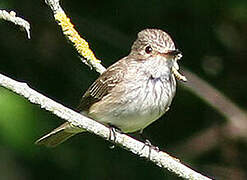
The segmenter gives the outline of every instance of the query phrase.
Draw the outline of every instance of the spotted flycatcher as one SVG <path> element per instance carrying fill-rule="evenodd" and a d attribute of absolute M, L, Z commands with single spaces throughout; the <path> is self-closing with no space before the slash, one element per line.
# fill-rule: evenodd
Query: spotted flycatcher
<path fill-rule="evenodd" d="M 158 119 L 168 110 L 176 91 L 176 78 L 185 81 L 187 79 L 178 72 L 179 67 L 177 62 L 182 56 L 181 52 L 176 48 L 170 36 L 164 31 L 157 29 L 146 29 L 138 33 L 138 37 L 133 44 L 129 55 L 121 59 L 112 65 L 103 73 L 99 77 L 89 88 L 84 95 L 79 106 L 79 111 L 83 114 L 109 127 L 115 127 L 125 133 L 130 133 L 142 130 L 153 122 Z M 50 147 L 53 147 L 61 143 L 70 137 L 85 130 L 72 126 L 70 123 L 66 122 L 48 134 L 36 141 L 37 144 L 43 144 Z"/>

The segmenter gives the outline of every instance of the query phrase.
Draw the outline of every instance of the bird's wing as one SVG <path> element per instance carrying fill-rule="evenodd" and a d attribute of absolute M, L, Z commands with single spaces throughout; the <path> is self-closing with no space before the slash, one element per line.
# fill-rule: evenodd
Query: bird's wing
<path fill-rule="evenodd" d="M 105 96 L 114 88 L 115 84 L 121 82 L 123 78 L 126 67 L 127 69 L 124 59 L 121 59 L 121 60 L 115 63 L 111 66 L 103 73 L 99 76 L 99 77 L 89 88 L 85 93 L 82 98 L 80 102 L 80 104 L 78 108 L 80 112 L 88 112 L 89 109 L 91 105 L 99 101 Z"/>

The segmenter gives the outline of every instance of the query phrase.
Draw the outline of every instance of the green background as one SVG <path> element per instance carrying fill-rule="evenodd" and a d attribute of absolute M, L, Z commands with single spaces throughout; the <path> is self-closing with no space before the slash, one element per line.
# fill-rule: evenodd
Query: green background
<path fill-rule="evenodd" d="M 247 0 L 211 0 L 205 1 L 189 0 L 185 1 L 177 0 L 155 0 L 145 1 L 141 0 L 109 1 L 92 0 L 76 1 L 63 0 L 62 6 L 82 36 L 89 42 L 91 47 L 104 66 L 108 66 L 117 60 L 127 55 L 138 31 L 147 28 L 159 28 L 168 32 L 172 37 L 183 54 L 183 59 L 179 63 L 212 85 L 243 109 L 246 109 L 247 98 L 246 94 L 247 82 L 246 72 L 247 44 Z M 78 135 L 56 148 L 50 149 L 32 144 L 35 140 L 63 122 L 62 120 L 32 104 L 23 98 L 5 89 L 0 86 L 0 179 L 16 180 L 45 179 L 100 179 L 104 180 L 121 179 L 180 179 L 167 171 L 159 168 L 146 160 L 140 158 L 118 147 L 110 149 L 111 143 L 89 133 Z M 43 1 L 13 0 L 1 0 L 0 9 L 15 10 L 18 16 L 23 17 L 31 23 L 31 40 L 27 39 L 25 33 L 11 23 L 0 20 L 0 72 L 19 81 L 25 82 L 39 92 L 75 110 L 84 92 L 99 75 L 81 63 L 75 50 L 67 42 L 53 18 L 52 12 Z M 229 122 L 229 118 L 223 116 L 203 100 L 181 86 L 178 86 L 177 92 L 170 110 L 160 119 L 144 130 L 145 136 L 161 149 L 180 159 L 183 163 L 208 176 L 219 179 L 247 179 L 247 146 L 246 141 L 247 133 L 240 137 L 233 138 L 229 132 L 221 128 Z M 201 136 L 205 131 L 212 132 L 205 140 Z M 213 146 L 208 145 L 210 141 L 214 141 Z M 238 129 L 234 129 L 234 133 L 239 134 Z"/>

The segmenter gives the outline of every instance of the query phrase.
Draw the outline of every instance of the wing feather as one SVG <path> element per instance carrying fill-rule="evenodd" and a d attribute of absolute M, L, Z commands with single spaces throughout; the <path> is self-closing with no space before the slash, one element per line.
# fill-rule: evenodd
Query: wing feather
<path fill-rule="evenodd" d="M 88 111 L 92 104 L 93 104 L 99 101 L 111 91 L 115 86 L 115 84 L 121 82 L 124 76 L 124 73 L 127 67 L 126 62 L 125 64 L 125 59 L 121 59 L 121 60 L 115 63 L 111 66 L 103 73 L 99 76 L 96 80 L 89 88 L 85 93 L 81 99 L 79 107 L 78 106 L 79 111 L 88 112 Z"/>

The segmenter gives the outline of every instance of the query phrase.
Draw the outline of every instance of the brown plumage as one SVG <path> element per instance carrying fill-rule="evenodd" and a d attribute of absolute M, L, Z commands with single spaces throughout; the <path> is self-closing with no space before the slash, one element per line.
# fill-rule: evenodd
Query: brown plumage
<path fill-rule="evenodd" d="M 141 131 L 147 126 L 164 114 L 168 109 L 175 94 L 176 86 L 175 76 L 173 75 L 184 77 L 178 73 L 178 67 L 177 60 L 181 58 L 181 53 L 176 49 L 172 40 L 168 34 L 163 31 L 156 29 L 147 29 L 138 33 L 138 38 L 133 44 L 130 54 L 115 63 L 111 66 L 103 73 L 99 77 L 89 88 L 82 98 L 78 109 L 82 114 L 86 115 L 99 122 L 106 125 L 111 125 L 120 129 L 122 132 L 129 133 L 137 131 Z M 63 124 L 51 132 L 37 141 L 35 142 L 38 144 L 43 144 L 50 147 L 56 146 L 75 134 L 82 132 L 84 130 L 74 127 L 68 123 Z"/>

